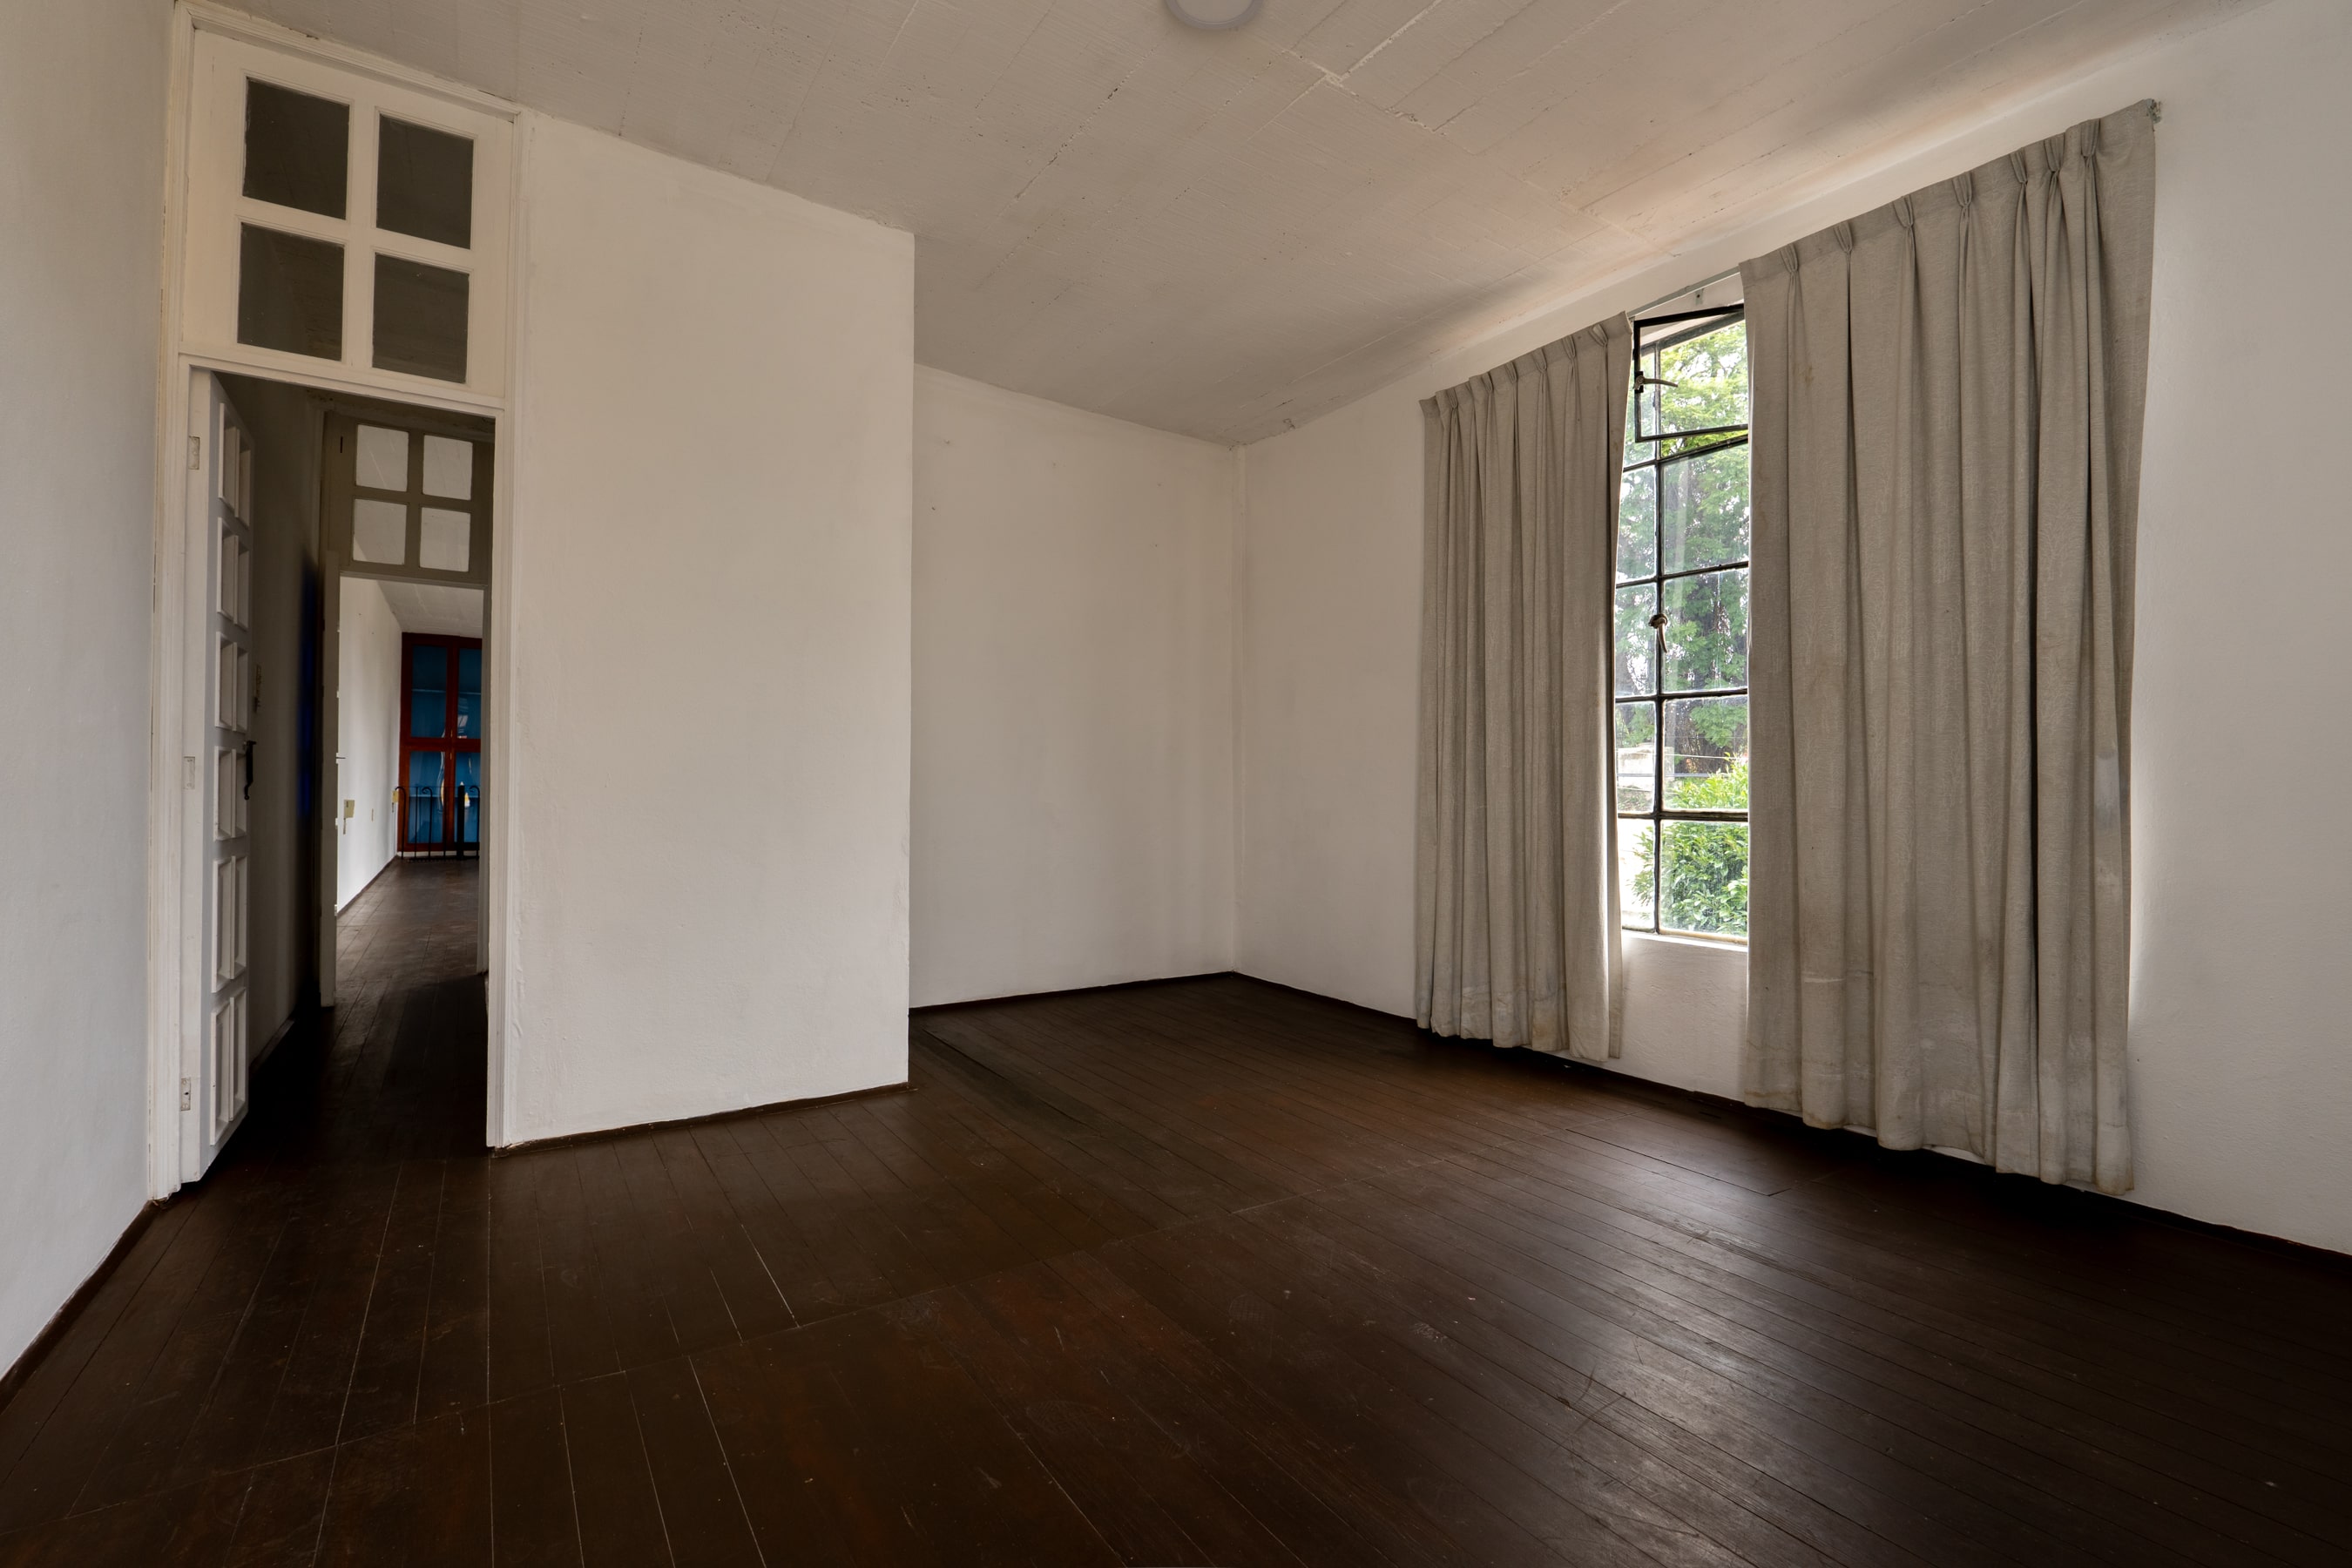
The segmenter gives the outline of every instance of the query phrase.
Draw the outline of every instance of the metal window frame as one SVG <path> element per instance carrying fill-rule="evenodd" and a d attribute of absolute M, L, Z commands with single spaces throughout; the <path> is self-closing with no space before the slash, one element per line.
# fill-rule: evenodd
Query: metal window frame
<path fill-rule="evenodd" d="M 1664 570 L 1664 470 L 1673 466 L 1749 444 L 1749 425 L 1744 424 L 1683 430 L 1643 432 L 1641 394 L 1647 384 L 1643 363 L 1650 356 L 1745 318 L 1744 303 L 1638 318 L 1634 321 L 1634 431 L 1630 443 L 1648 447 L 1648 458 L 1621 462 L 1621 475 L 1650 468 L 1661 476 L 1652 487 L 1649 523 L 1654 570 L 1640 577 L 1616 579 L 1611 587 L 1612 626 L 1617 593 L 1643 585 L 1654 590 L 1653 621 L 1664 618 L 1664 591 L 1667 583 L 1750 567 L 1751 557 L 1670 571 Z M 1669 702 L 1749 696 L 1748 686 L 1668 689 L 1662 625 L 1652 625 L 1652 691 L 1647 695 L 1612 696 L 1612 751 L 1614 757 L 1617 710 L 1631 707 L 1647 707 L 1653 717 L 1651 807 L 1645 812 L 1614 811 L 1619 822 L 1649 823 L 1653 836 L 1647 924 L 1632 924 L 1621 910 L 1621 928 L 1640 934 L 1655 934 L 1744 946 L 1748 936 L 1685 931 L 1664 925 L 1661 889 L 1665 825 L 1676 821 L 1748 824 L 1749 812 L 1668 807 L 1664 782 L 1664 709 Z M 1694 323 L 1645 342 L 1643 335 L 1650 328 Z M 1620 539 L 1624 531 L 1621 485 Z M 1667 443 L 1680 443 L 1676 451 L 1664 450 Z M 1612 765 L 1612 810 L 1616 777 Z"/>

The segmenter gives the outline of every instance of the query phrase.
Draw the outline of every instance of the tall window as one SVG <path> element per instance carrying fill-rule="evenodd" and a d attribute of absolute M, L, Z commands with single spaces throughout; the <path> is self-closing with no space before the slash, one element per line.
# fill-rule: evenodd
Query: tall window
<path fill-rule="evenodd" d="M 1749 512 L 1748 354 L 1743 310 L 1732 308 L 1668 313 L 1636 321 L 1634 385 L 1629 409 L 1618 533 L 1615 605 L 1616 784 L 1623 925 L 1630 930 L 1744 940 L 1748 922 L 1748 689 Z"/>

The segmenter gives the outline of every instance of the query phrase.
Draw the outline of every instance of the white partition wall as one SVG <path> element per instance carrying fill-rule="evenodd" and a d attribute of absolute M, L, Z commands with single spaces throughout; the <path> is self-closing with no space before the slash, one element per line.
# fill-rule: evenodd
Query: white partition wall
<path fill-rule="evenodd" d="M 491 784 L 509 803 L 505 921 L 492 932 L 492 1031 L 503 1043 L 500 1142 L 517 1142 L 894 1084 L 906 1077 L 913 243 L 909 236 L 542 117 L 524 120 L 521 293 L 509 460 L 514 490 L 489 629 L 508 760 Z"/>

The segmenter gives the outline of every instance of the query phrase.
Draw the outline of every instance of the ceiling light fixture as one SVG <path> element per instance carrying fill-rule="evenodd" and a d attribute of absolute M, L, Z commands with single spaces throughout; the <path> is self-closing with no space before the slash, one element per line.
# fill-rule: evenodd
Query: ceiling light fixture
<path fill-rule="evenodd" d="M 1241 26 L 1254 18 L 1261 8 L 1264 0 L 1165 0 L 1167 9 L 1178 20 L 1192 27 L 1206 30 L 1226 30 Z"/>

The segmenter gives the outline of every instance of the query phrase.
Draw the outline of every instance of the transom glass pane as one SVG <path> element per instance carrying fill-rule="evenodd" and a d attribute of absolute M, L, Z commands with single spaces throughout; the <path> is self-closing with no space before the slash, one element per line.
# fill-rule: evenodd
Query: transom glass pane
<path fill-rule="evenodd" d="M 345 216 L 348 181 L 349 106 L 256 79 L 247 79 L 243 194 L 246 197 L 340 219 Z"/>
<path fill-rule="evenodd" d="M 464 500 L 472 499 L 473 443 L 464 440 L 429 435 L 424 438 L 424 488 L 427 496 Z"/>
<path fill-rule="evenodd" d="M 426 569 L 463 573 L 468 568 L 470 545 L 471 520 L 469 513 L 429 507 L 421 510 L 419 564 Z"/>
<path fill-rule="evenodd" d="M 356 483 L 364 488 L 402 492 L 408 489 L 409 434 L 403 431 L 362 425 L 357 429 Z"/>
<path fill-rule="evenodd" d="M 421 645 L 412 647 L 410 706 L 411 714 L 410 735 L 414 738 L 440 738 L 447 729 L 447 702 L 450 649 L 441 645 Z"/>
<path fill-rule="evenodd" d="M 380 254 L 376 257 L 373 361 L 374 367 L 458 383 L 466 379 L 469 278 L 466 273 Z"/>
<path fill-rule="evenodd" d="M 1655 636 L 1649 623 L 1657 606 L 1657 586 L 1654 584 L 1643 584 L 1617 590 L 1615 611 L 1615 693 L 1622 697 L 1651 694 L 1655 689 Z"/>
<path fill-rule="evenodd" d="M 242 343 L 331 360 L 341 360 L 342 349 L 343 252 L 340 245 L 252 225 L 241 225 L 236 340 Z"/>
<path fill-rule="evenodd" d="M 380 119 L 376 227 L 460 247 L 470 247 L 473 157 L 473 142 L 467 138 L 385 116 Z"/>
<path fill-rule="evenodd" d="M 353 504 L 352 554 L 355 561 L 388 564 L 404 564 L 406 558 L 407 509 L 403 503 L 360 498 Z"/>
<path fill-rule="evenodd" d="M 1746 567 L 1666 581 L 1663 585 L 1664 607 L 1668 622 L 1664 629 L 1666 689 L 1670 691 L 1715 689 L 1741 687 L 1747 684 L 1748 628 L 1748 573 Z M 1621 605 L 1627 590 L 1620 590 Z"/>

